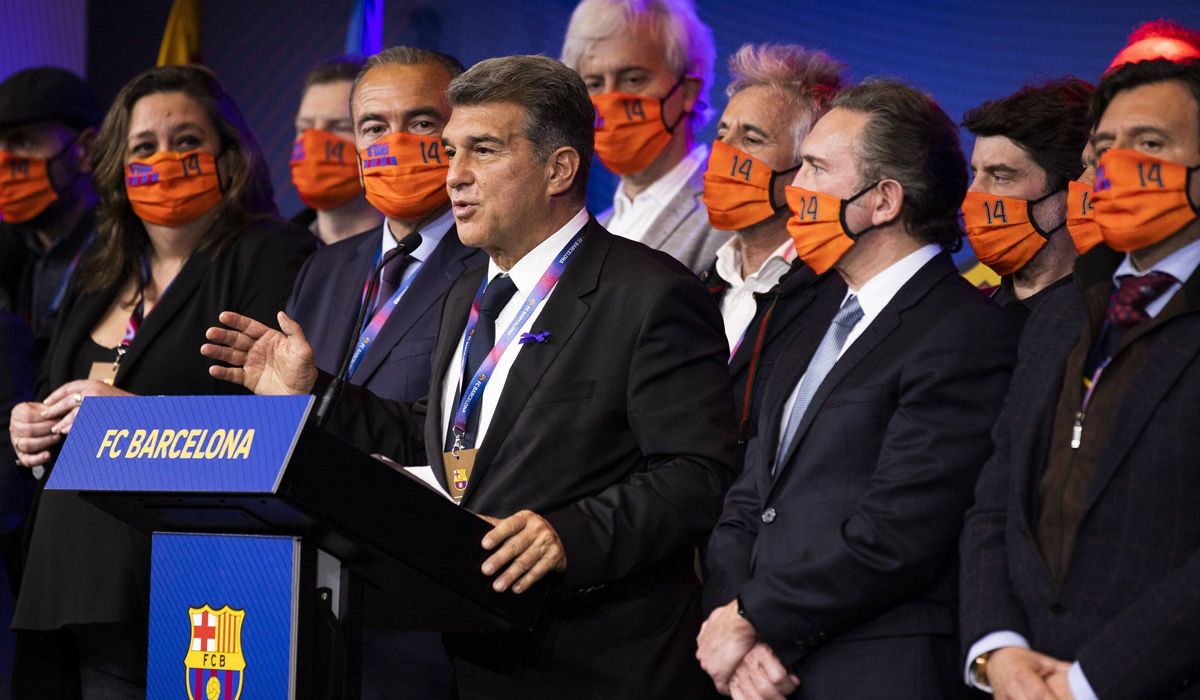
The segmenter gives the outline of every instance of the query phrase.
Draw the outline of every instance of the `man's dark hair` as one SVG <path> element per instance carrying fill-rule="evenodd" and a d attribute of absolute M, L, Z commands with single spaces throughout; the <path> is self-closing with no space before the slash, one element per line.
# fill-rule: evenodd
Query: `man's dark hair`
<path fill-rule="evenodd" d="M 864 128 L 857 147 L 863 186 L 882 179 L 894 179 L 903 186 L 904 202 L 901 217 L 911 234 L 926 242 L 938 244 L 949 251 L 961 247 L 962 230 L 958 222 L 958 213 L 967 189 L 967 168 L 959 140 L 957 126 L 930 96 L 912 87 L 891 80 L 873 80 L 842 90 L 833 100 L 831 108 L 841 108 L 868 116 L 869 120 Z"/>
<path fill-rule="evenodd" d="M 1189 91 L 1200 116 L 1200 61 L 1174 62 L 1162 59 L 1126 64 L 1104 77 L 1099 84 L 1091 101 L 1089 119 L 1093 129 L 1097 125 L 1104 112 L 1117 94 L 1146 85 L 1165 82 L 1179 82 Z M 1200 118 L 1198 118 L 1198 128 L 1200 128 Z"/>
<path fill-rule="evenodd" d="M 1075 77 L 1065 77 L 1037 85 L 1025 86 L 1011 96 L 987 102 L 965 114 L 962 125 L 977 137 L 1002 136 L 1012 140 L 1046 173 L 1046 194 L 1063 189 L 1083 172 L 1080 156 L 1086 145 L 1090 130 L 1087 108 L 1095 87 Z"/>
<path fill-rule="evenodd" d="M 535 156 L 544 162 L 560 147 L 567 146 L 576 150 L 580 158 L 579 170 L 573 183 L 573 190 L 582 195 L 586 190 L 588 171 L 593 156 L 595 112 L 586 87 L 578 73 L 555 60 L 542 56 L 509 56 L 484 60 L 451 82 L 448 93 L 451 108 L 503 102 L 519 105 L 525 112 L 524 135 L 532 143 Z"/>
<path fill-rule="evenodd" d="M 367 60 L 360 56 L 345 54 L 332 57 L 315 66 L 306 77 L 304 86 L 305 90 L 315 85 L 343 82 L 353 82 Z"/>

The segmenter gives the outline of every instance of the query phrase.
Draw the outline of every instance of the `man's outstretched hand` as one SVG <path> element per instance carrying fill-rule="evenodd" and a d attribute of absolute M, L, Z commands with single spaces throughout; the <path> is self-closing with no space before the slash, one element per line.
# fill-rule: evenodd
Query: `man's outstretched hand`
<path fill-rule="evenodd" d="M 205 334 L 210 342 L 201 346 L 201 355 L 229 366 L 212 365 L 209 370 L 210 375 L 218 379 L 241 385 L 259 395 L 299 395 L 309 393 L 316 382 L 317 372 L 311 347 L 307 342 L 302 327 L 281 311 L 277 317 L 282 332 L 272 329 L 257 320 L 227 310 L 219 315 L 219 321 L 227 327 L 210 327 Z"/>

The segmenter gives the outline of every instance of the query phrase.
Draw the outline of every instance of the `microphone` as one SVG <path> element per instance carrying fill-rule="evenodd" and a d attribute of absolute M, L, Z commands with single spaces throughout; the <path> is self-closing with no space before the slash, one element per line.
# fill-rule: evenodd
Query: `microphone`
<path fill-rule="evenodd" d="M 420 246 L 422 239 L 420 232 L 413 232 L 399 241 L 396 247 L 389 251 L 382 257 L 369 280 L 367 289 L 357 314 L 353 332 L 337 374 L 320 397 L 317 404 L 315 415 L 316 424 L 320 427 L 324 427 L 329 415 L 330 410 L 340 397 L 345 383 L 348 379 L 349 365 L 352 358 L 369 311 L 369 307 L 377 291 L 381 272 L 396 256 L 409 254 Z"/>

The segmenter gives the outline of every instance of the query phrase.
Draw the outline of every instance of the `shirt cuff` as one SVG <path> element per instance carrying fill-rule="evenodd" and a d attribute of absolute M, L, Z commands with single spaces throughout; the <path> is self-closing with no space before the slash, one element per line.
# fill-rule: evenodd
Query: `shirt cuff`
<path fill-rule="evenodd" d="M 987 634 L 972 645 L 968 652 L 964 668 L 964 680 L 967 685 L 987 692 L 991 692 L 990 688 L 983 687 L 975 683 L 972 670 L 975 659 L 984 654 L 1001 648 L 1010 647 L 1030 648 L 1028 641 L 1022 634 L 1009 630 L 1003 630 Z"/>
<path fill-rule="evenodd" d="M 1080 663 L 1077 661 L 1071 664 L 1068 674 L 1068 683 L 1073 696 L 1075 700 L 1098 700 L 1097 696 L 1084 673 Z"/>

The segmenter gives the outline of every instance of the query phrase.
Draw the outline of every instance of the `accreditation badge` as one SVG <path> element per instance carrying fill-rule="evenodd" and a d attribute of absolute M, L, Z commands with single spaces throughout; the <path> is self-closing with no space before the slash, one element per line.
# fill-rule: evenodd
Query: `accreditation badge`
<path fill-rule="evenodd" d="M 118 366 L 116 363 L 108 362 L 94 362 L 91 366 L 88 377 L 88 379 L 100 381 L 111 386 L 114 384 L 116 374 Z"/>
<path fill-rule="evenodd" d="M 450 495 L 456 504 L 460 504 L 468 484 L 478 451 L 476 447 L 468 449 L 462 449 L 457 452 L 449 451 L 443 453 L 443 464 Z"/>

